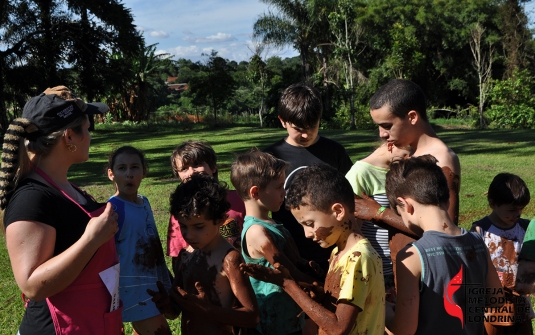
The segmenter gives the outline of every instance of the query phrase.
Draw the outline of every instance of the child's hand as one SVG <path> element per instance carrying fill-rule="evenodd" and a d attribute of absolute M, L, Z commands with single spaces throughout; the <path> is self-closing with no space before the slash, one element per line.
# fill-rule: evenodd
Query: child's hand
<path fill-rule="evenodd" d="M 325 295 L 324 287 L 317 282 L 313 282 L 312 284 L 304 282 L 298 282 L 298 284 L 303 290 L 305 292 L 310 296 L 310 298 L 317 302 L 321 304 L 323 302 Z"/>
<path fill-rule="evenodd" d="M 518 267 L 516 279 L 515 291 L 516 291 L 522 294 L 531 294 L 535 293 L 535 261 L 523 259 L 518 261 Z"/>
<path fill-rule="evenodd" d="M 246 274 L 258 280 L 271 283 L 282 286 L 284 279 L 292 279 L 289 270 L 284 267 L 284 266 L 277 262 L 273 264 L 274 269 L 266 267 L 261 265 L 253 264 L 246 264 L 244 263 L 240 264 L 240 270 Z"/>
<path fill-rule="evenodd" d="M 199 282 L 195 282 L 195 287 L 198 293 L 197 295 L 188 293 L 178 286 L 176 290 L 171 290 L 171 296 L 182 309 L 195 313 L 209 313 L 212 305 L 209 301 L 207 296 L 203 288 Z"/>
<path fill-rule="evenodd" d="M 373 199 L 367 196 L 366 194 L 362 193 L 361 196 L 357 195 L 354 196 L 355 207 L 355 211 L 354 213 L 356 217 L 362 220 L 369 221 L 376 219 L 377 214 L 380 207 L 382 206 Z"/>
<path fill-rule="evenodd" d="M 158 292 L 153 291 L 147 288 L 147 293 L 152 296 L 152 300 L 155 304 L 160 313 L 168 319 L 174 319 L 179 314 L 174 309 L 169 295 L 161 281 L 157 281 Z"/>
<path fill-rule="evenodd" d="M 326 275 L 325 271 L 321 268 L 319 264 L 312 260 L 308 262 L 308 264 L 315 274 L 321 278 L 325 278 L 326 276 Z"/>

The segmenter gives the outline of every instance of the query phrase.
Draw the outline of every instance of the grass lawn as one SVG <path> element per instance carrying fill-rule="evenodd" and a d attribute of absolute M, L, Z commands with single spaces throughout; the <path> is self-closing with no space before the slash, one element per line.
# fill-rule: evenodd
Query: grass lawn
<path fill-rule="evenodd" d="M 169 195 L 177 185 L 177 180 L 173 178 L 169 161 L 170 154 L 177 144 L 188 139 L 204 140 L 211 144 L 218 155 L 219 177 L 232 188 L 229 179 L 229 169 L 235 154 L 248 150 L 252 147 L 263 148 L 285 136 L 285 129 L 263 129 L 243 126 L 184 130 L 178 125 L 169 124 L 146 127 L 104 126 L 99 124 L 93 135 L 89 161 L 71 168 L 70 173 L 70 180 L 83 188 L 100 201 L 105 201 L 114 191 L 112 185 L 104 174 L 104 167 L 109 153 L 114 149 L 127 144 L 140 148 L 146 153 L 149 166 L 149 175 L 143 182 L 139 192 L 149 198 L 152 206 L 160 235 L 165 248 L 167 229 Z M 492 179 L 497 173 L 505 171 L 520 175 L 535 194 L 535 176 L 532 165 L 535 157 L 535 142 L 532 130 L 458 130 L 436 129 L 439 135 L 459 156 L 462 169 L 460 201 L 460 225 L 468 229 L 472 222 L 488 214 L 489 210 L 485 193 Z M 0 334 L 16 334 L 23 312 L 23 303 L 20 297 L 20 293 L 14 281 L 5 245 L 5 240 L 2 235 L 0 245 Z M 346 131 L 333 131 L 327 130 L 319 133 L 344 145 L 353 162 L 364 157 L 374 149 L 378 142 L 377 131 L 368 130 Z M 524 209 L 523 217 L 529 218 L 535 217 L 535 200 Z M 173 328 L 179 329 L 179 321 L 170 321 Z"/>

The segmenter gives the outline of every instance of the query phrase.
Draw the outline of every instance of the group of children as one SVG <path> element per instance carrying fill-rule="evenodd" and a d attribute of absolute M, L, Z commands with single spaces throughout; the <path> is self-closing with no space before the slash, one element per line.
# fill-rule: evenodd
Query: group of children
<path fill-rule="evenodd" d="M 531 334 L 532 309 L 527 293 L 532 292 L 533 275 L 528 269 L 523 276 L 524 290 L 517 289 L 516 278 L 522 246 L 529 221 L 520 218 L 522 210 L 530 201 L 529 190 L 520 177 L 505 172 L 496 176 L 489 187 L 488 200 L 493 213 L 474 224 L 471 232 L 457 226 L 460 167 L 458 158 L 435 134 L 426 118 L 425 97 L 417 85 L 407 80 L 394 80 L 381 88 L 371 100 L 371 114 L 384 141 L 374 152 L 353 165 L 342 145 L 318 135 L 322 100 L 313 88 L 300 84 L 290 86 L 282 94 L 278 108 L 280 122 L 289 136 L 261 151 L 255 149 L 237 156 L 231 167 L 232 192 L 217 178 L 217 155 L 207 143 L 190 140 L 179 145 L 171 156 L 172 170 L 181 181 L 170 197 L 170 217 L 167 240 L 167 255 L 172 257 L 172 277 L 165 265 L 164 255 L 148 200 L 136 192 L 147 171 L 144 155 L 133 147 L 122 147 L 109 156 L 108 177 L 115 183 L 116 193 L 110 200 L 119 216 L 116 243 L 121 263 L 120 294 L 124 304 L 123 320 L 131 322 L 137 334 L 171 334 L 167 321 L 181 315 L 181 334 L 461 334 Z"/>

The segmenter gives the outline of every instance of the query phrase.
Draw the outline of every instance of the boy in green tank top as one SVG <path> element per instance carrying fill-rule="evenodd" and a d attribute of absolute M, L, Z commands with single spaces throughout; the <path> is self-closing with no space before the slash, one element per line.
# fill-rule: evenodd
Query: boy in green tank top
<path fill-rule="evenodd" d="M 245 203 L 246 214 L 242 234 L 242 254 L 246 262 L 271 267 L 278 262 L 287 267 L 292 274 L 301 281 L 312 283 L 315 279 L 299 270 L 305 271 L 310 270 L 308 262 L 301 258 L 294 241 L 287 229 L 280 223 L 270 218 L 269 213 L 278 211 L 283 202 L 286 193 L 284 188 L 285 174 L 287 163 L 269 154 L 258 151 L 251 151 L 237 157 L 231 168 L 231 181 L 239 195 Z M 249 330 L 248 334 L 276 335 L 301 334 L 304 324 L 304 315 L 298 305 L 277 285 L 250 278 L 260 308 L 260 322 L 256 328 Z"/>

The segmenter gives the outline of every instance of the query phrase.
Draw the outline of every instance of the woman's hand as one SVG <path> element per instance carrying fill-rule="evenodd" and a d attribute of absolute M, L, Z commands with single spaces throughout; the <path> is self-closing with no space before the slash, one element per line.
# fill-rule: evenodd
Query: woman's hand
<path fill-rule="evenodd" d="M 99 246 L 106 242 L 115 235 L 118 231 L 118 226 L 117 222 L 118 216 L 114 211 L 111 203 L 108 202 L 105 209 L 101 215 L 97 217 L 92 218 L 88 223 L 84 234 L 87 235 L 90 240 Z"/>

